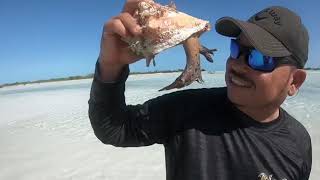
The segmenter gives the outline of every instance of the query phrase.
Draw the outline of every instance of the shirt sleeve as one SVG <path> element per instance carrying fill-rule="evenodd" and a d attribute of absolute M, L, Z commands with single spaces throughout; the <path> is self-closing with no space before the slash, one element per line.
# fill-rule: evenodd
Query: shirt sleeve
<path fill-rule="evenodd" d="M 124 69 L 118 80 L 114 82 L 102 82 L 99 74 L 99 64 L 97 61 L 95 73 L 91 88 L 89 103 L 89 116 L 92 127 L 97 138 L 103 143 L 121 147 L 133 147 L 150 145 L 156 143 L 163 144 L 172 132 L 176 132 L 179 128 L 182 117 L 180 112 L 183 111 L 177 107 L 179 106 L 170 106 L 177 96 L 170 94 L 158 97 L 159 98 L 152 99 L 142 104 L 134 105 L 126 105 L 124 91 L 125 93 L 125 81 L 127 80 L 129 73 L 129 68 L 127 65 Z M 169 113 L 171 117 L 170 122 L 168 119 Z"/>
<path fill-rule="evenodd" d="M 306 146 L 305 144 L 306 150 L 306 157 L 305 157 L 302 169 L 301 178 L 303 180 L 309 180 L 310 172 L 311 174 L 312 160 L 312 146 L 310 137 L 309 137 L 305 139 L 307 142 Z"/>

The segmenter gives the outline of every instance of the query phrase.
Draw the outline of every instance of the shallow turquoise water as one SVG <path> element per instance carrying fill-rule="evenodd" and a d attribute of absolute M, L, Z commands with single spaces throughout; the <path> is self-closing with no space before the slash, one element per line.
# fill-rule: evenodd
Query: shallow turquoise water
<path fill-rule="evenodd" d="M 107 152 L 103 151 L 101 145 L 93 135 L 87 114 L 88 107 L 87 103 L 92 79 L 83 80 L 37 84 L 4 88 L 0 88 L 0 112 L 1 116 L 0 123 L 0 179 L 7 179 L 11 177 L 19 177 L 17 179 L 53 179 L 87 179 L 128 179 L 139 179 L 144 172 L 140 169 L 145 169 L 153 179 L 164 179 L 164 158 L 161 145 L 144 149 L 149 159 L 138 159 L 141 150 L 116 150 L 110 147 Z M 319 119 L 320 111 L 320 72 L 308 72 L 308 77 L 297 96 L 288 98 L 282 106 L 306 127 L 312 137 L 313 149 L 313 167 L 310 179 L 317 180 L 320 175 L 320 123 Z M 163 87 L 170 84 L 180 73 L 164 74 L 136 75 L 129 76 L 126 86 L 126 100 L 128 104 L 137 104 L 168 92 L 157 92 Z M 203 73 L 204 84 L 193 83 L 189 88 L 197 88 L 220 87 L 225 85 L 223 72 L 218 72 L 214 74 Z M 126 161 L 133 165 L 141 163 L 139 169 L 132 168 L 122 169 L 123 164 L 119 163 L 113 174 L 108 173 L 108 168 L 103 168 L 99 171 L 95 171 L 102 167 L 107 167 L 113 162 L 118 160 L 127 155 Z M 100 164 L 84 168 L 77 162 L 86 162 L 90 164 Z M 16 172 L 18 168 L 30 170 Z M 96 153 L 95 157 L 90 157 L 91 153 Z M 60 162 L 54 162 L 57 158 Z M 39 162 L 34 160 L 39 158 Z M 80 146 L 82 151 L 78 150 Z"/>

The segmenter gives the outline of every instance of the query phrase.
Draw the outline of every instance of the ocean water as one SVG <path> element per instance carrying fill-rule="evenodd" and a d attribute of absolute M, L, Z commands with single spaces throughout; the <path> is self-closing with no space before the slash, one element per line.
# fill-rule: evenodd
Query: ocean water
<path fill-rule="evenodd" d="M 74 179 L 81 180 L 125 180 L 129 179 L 134 180 L 161 180 L 165 179 L 165 167 L 164 148 L 160 145 L 136 148 L 117 148 L 100 143 L 94 135 L 87 115 L 89 94 L 92 79 L 34 84 L 0 88 L 0 180 L 35 180 L 59 179 L 64 180 Z M 310 180 L 318 180 L 320 176 L 320 124 L 319 120 L 320 110 L 320 73 L 309 71 L 307 79 L 297 96 L 286 99 L 283 107 L 306 127 L 312 137 L 313 149 L 313 165 Z M 180 73 L 165 74 L 131 75 L 127 81 L 126 100 L 128 104 L 138 104 L 152 98 L 169 92 L 158 92 L 158 90 L 172 82 Z M 223 72 L 217 72 L 213 74 L 203 73 L 204 84 L 193 83 L 189 88 L 221 87 L 225 85 Z"/>

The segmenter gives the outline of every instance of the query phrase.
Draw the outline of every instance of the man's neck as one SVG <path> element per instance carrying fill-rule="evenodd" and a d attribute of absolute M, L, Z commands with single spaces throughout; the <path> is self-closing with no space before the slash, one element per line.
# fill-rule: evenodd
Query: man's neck
<path fill-rule="evenodd" d="M 241 111 L 249 116 L 253 119 L 259 122 L 264 123 L 270 122 L 278 118 L 279 116 L 279 107 L 267 107 L 263 108 L 259 107 L 260 108 L 254 108 L 250 107 L 240 106 L 236 105 L 237 108 Z"/>

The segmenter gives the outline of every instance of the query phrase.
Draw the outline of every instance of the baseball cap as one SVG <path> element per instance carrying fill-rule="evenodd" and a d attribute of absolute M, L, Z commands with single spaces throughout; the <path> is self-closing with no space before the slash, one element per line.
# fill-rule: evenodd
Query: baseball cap
<path fill-rule="evenodd" d="M 237 37 L 242 32 L 248 39 L 253 46 L 267 56 L 276 57 L 284 57 L 291 56 L 293 61 L 298 64 L 298 68 L 303 68 L 308 58 L 308 49 L 309 39 L 308 32 L 305 26 L 302 24 L 301 19 L 296 13 L 286 8 L 278 6 L 273 6 L 264 9 L 251 17 L 246 21 L 239 20 L 231 17 L 223 17 L 217 20 L 215 27 L 216 30 L 219 34 L 230 37 Z"/>

